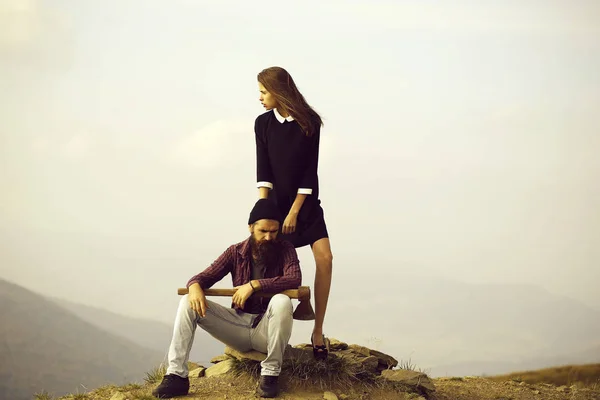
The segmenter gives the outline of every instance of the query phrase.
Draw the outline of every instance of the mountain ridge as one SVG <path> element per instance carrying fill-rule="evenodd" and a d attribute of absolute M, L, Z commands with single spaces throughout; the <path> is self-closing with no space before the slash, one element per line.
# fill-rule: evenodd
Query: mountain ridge
<path fill-rule="evenodd" d="M 30 399 L 33 394 L 43 390 L 58 395 L 111 383 L 123 383 L 141 379 L 149 368 L 161 362 L 163 354 L 139 346 L 134 342 L 101 329 L 81 319 L 42 296 L 22 287 L 0 279 L 0 299 L 3 305 L 0 309 L 0 319 L 4 322 L 0 327 L 0 358 L 7 361 L 0 364 L 0 398 L 9 398 L 13 400 Z"/>

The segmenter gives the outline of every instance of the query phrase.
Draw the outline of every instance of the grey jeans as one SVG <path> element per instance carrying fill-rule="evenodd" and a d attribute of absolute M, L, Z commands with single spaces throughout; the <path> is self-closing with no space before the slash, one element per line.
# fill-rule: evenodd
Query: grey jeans
<path fill-rule="evenodd" d="M 173 335 L 168 354 L 168 365 L 166 373 L 187 377 L 189 372 L 187 365 L 194 338 L 196 327 L 199 326 L 216 339 L 237 350 L 243 352 L 254 350 L 267 354 L 266 358 L 261 364 L 261 375 L 269 375 L 276 376 L 280 374 L 283 358 L 283 354 L 291 336 L 293 321 L 293 309 L 291 300 L 288 296 L 281 294 L 276 294 L 270 300 L 265 314 L 256 327 L 252 328 L 252 323 L 257 315 L 245 313 L 234 309 L 223 306 L 210 300 L 206 300 L 208 307 L 204 318 L 200 317 L 198 313 L 190 308 L 188 301 L 188 295 L 184 295 L 180 301 L 175 320 Z"/>

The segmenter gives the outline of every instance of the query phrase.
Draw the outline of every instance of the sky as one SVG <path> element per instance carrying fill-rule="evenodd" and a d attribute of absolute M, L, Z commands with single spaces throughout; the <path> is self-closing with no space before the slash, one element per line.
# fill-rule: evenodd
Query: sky
<path fill-rule="evenodd" d="M 600 309 L 600 126 L 600 4 L 595 1 L 342 1 L 264 2 L 169 0 L 107 0 L 100 2 L 24 0 L 5 0 L 0 3 L 0 277 L 39 292 L 132 315 L 172 322 L 178 299 L 175 289 L 209 265 L 230 245 L 248 237 L 246 218 L 257 197 L 253 121 L 263 110 L 258 100 L 257 72 L 274 64 L 288 69 L 307 100 L 323 117 L 319 172 L 321 197 L 335 258 L 331 303 L 339 288 L 360 287 L 355 272 L 384 279 L 399 270 L 418 280 L 445 279 L 468 283 L 533 285 Z M 314 263 L 309 248 L 298 249 L 305 284 L 313 287 Z"/>

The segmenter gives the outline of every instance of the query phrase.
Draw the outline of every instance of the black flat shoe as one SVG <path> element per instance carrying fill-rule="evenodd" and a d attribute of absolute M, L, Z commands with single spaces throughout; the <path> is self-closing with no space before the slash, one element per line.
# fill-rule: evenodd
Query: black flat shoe
<path fill-rule="evenodd" d="M 185 396 L 188 394 L 190 385 L 189 382 L 189 378 L 183 378 L 173 374 L 168 374 L 163 377 L 162 383 L 152 391 L 152 395 L 160 399 L 169 399 L 175 397 L 181 396 Z"/>
<path fill-rule="evenodd" d="M 256 394 L 260 397 L 269 398 L 273 398 L 277 396 L 279 392 L 278 376 L 269 376 L 261 375 L 258 388 Z"/>
<path fill-rule="evenodd" d="M 314 358 L 317 360 L 323 360 L 327 359 L 329 350 L 330 348 L 330 342 L 328 338 L 326 338 L 323 334 L 323 339 L 324 345 L 316 345 L 314 344 L 313 335 L 311 335 L 311 346 L 312 344 Z"/>

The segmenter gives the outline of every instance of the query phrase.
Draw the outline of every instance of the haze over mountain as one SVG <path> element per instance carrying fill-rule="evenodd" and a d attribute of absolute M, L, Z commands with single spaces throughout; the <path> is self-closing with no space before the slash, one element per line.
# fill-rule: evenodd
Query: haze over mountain
<path fill-rule="evenodd" d="M 432 376 L 460 373 L 470 375 L 503 373 L 526 366 L 535 368 L 567 363 L 600 362 L 600 312 L 578 301 L 551 293 L 535 285 L 475 284 L 421 277 L 397 271 L 387 274 L 386 279 L 347 272 L 347 277 L 361 283 L 357 287 L 349 286 L 335 288 L 333 296 L 344 300 L 343 304 L 337 302 L 328 307 L 328 323 L 337 329 L 330 334 L 335 335 L 339 332 L 348 342 L 371 341 L 378 343 L 382 350 L 401 359 L 412 359 L 419 367 L 428 369 Z"/>
<path fill-rule="evenodd" d="M 121 384 L 141 380 L 146 372 L 160 363 L 163 358 L 163 353 L 143 347 L 135 342 L 101 329 L 89 323 L 44 297 L 4 280 L 0 280 L 0 344 L 0 398 L 15 400 L 30 400 L 34 393 L 45 390 L 57 395 L 69 393 L 85 392 L 87 388 L 93 388 L 107 383 Z"/>
<path fill-rule="evenodd" d="M 139 345 L 164 354 L 165 361 L 172 336 L 173 324 L 168 324 L 158 321 L 146 319 L 128 317 L 117 313 L 60 299 L 51 299 L 60 306 L 71 312 L 83 320 L 101 329 L 125 338 Z M 222 353 L 224 345 L 209 335 L 199 331 L 195 336 L 194 345 L 190 354 L 190 360 L 201 364 L 208 365 L 211 358 Z"/>

